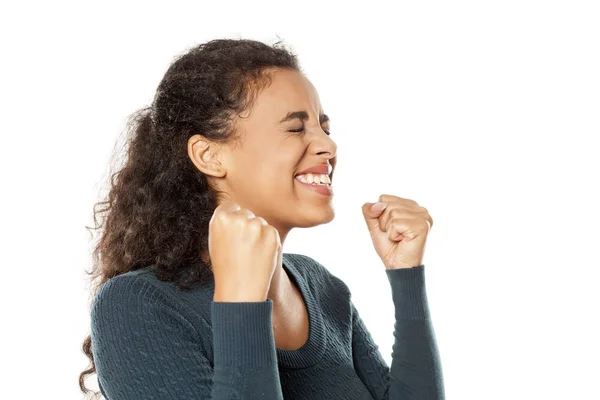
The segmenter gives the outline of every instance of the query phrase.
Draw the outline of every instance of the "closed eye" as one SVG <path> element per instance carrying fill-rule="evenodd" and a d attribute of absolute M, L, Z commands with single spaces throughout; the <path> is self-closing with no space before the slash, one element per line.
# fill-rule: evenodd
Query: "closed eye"
<path fill-rule="evenodd" d="M 303 127 L 302 128 L 295 130 L 289 130 L 289 132 L 293 132 L 297 133 L 302 132 L 306 129 Z M 327 130 L 323 129 L 327 135 L 330 135 L 330 132 Z"/>

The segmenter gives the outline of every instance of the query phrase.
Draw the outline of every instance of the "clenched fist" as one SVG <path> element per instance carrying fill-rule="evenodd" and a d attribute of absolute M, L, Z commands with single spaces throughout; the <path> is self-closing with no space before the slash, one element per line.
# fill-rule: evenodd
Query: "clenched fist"
<path fill-rule="evenodd" d="M 209 224 L 209 251 L 215 283 L 215 291 L 213 301 L 218 302 L 255 302 L 266 301 L 272 277 L 276 267 L 282 262 L 282 247 L 278 231 L 261 217 L 255 216 L 250 210 L 241 208 L 237 203 L 228 202 L 218 206 L 215 210 Z"/>
<path fill-rule="evenodd" d="M 427 236 L 433 224 L 433 220 L 426 208 L 421 207 L 416 201 L 382 193 L 379 198 L 379 204 L 369 203 L 364 203 L 362 207 L 363 214 L 375 249 L 387 269 L 410 268 L 422 265 Z"/>

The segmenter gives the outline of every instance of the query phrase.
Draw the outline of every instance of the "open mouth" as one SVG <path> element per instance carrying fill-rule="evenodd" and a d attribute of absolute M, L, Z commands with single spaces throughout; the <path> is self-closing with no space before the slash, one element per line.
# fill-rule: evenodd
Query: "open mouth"
<path fill-rule="evenodd" d="M 333 196 L 333 188 L 331 185 L 331 180 L 329 176 L 320 174 L 301 174 L 296 176 L 295 175 L 295 180 L 301 183 L 301 186 L 305 187 L 310 190 L 316 193 L 320 194 L 324 196 Z"/>
<path fill-rule="evenodd" d="M 327 187 L 331 186 L 331 181 L 330 177 L 326 174 L 318 174 L 309 173 L 305 174 L 299 174 L 294 177 L 301 182 L 309 185 L 322 186 L 327 186 Z"/>

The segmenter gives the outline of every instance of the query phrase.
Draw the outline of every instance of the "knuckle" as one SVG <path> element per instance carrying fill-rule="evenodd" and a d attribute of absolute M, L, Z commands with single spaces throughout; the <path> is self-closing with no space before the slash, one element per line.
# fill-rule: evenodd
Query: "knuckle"
<path fill-rule="evenodd" d="M 252 218 L 247 220 L 249 222 L 247 222 L 250 228 L 254 231 L 259 231 L 261 230 L 263 225 L 259 218 Z"/>
<path fill-rule="evenodd" d="M 217 222 L 221 222 L 225 221 L 227 216 L 225 212 L 221 209 L 217 208 L 214 212 L 212 217 L 210 221 L 210 224 L 213 224 Z"/>
<path fill-rule="evenodd" d="M 255 216 L 255 215 L 251 210 L 247 209 L 243 209 L 240 211 L 242 211 L 244 215 L 245 215 L 249 218 L 254 218 Z"/>
<path fill-rule="evenodd" d="M 262 226 L 267 226 L 268 224 L 264 218 L 259 216 L 254 218 L 257 222 L 258 220 Z"/>

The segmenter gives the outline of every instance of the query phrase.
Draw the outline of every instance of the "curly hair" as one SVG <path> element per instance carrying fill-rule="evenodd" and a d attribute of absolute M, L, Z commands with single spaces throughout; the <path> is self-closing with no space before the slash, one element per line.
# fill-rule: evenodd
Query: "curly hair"
<path fill-rule="evenodd" d="M 124 161 L 117 171 L 111 173 L 108 193 L 104 200 L 94 204 L 93 215 L 95 227 L 86 229 L 100 230 L 101 234 L 92 254 L 92 271 L 85 271 L 90 277 L 91 299 L 103 284 L 115 276 L 151 265 L 158 279 L 173 282 L 182 290 L 192 289 L 206 282 L 212 273 L 210 261 L 202 258 L 202 253 L 208 252 L 208 226 L 218 202 L 218 192 L 210 186 L 205 175 L 195 167 L 187 153 L 187 142 L 192 135 L 199 134 L 218 143 L 232 143 L 240 137 L 234 126 L 241 113 L 251 108 L 258 93 L 272 82 L 271 72 L 276 68 L 286 68 L 301 72 L 296 55 L 279 42 L 269 45 L 258 41 L 242 39 L 216 39 L 193 47 L 175 58 L 157 87 L 151 106 L 142 108 L 130 115 L 126 127 L 128 133 Z M 89 367 L 79 375 L 79 388 L 86 395 L 92 391 L 85 386 L 86 376 L 96 373 L 90 331 L 81 348 L 90 361 Z"/>

